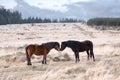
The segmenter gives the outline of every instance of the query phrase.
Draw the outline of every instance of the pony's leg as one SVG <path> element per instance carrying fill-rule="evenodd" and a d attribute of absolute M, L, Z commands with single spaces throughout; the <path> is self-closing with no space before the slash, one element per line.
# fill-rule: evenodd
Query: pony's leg
<path fill-rule="evenodd" d="M 79 56 L 79 52 L 77 52 L 77 57 L 78 63 L 80 61 Z"/>
<path fill-rule="evenodd" d="M 93 61 L 95 61 L 94 52 L 93 54 Z"/>
<path fill-rule="evenodd" d="M 46 55 L 44 55 L 43 58 L 42 64 L 47 64 L 46 59 Z"/>
<path fill-rule="evenodd" d="M 46 59 L 46 57 L 47 55 L 44 56 L 44 60 L 45 62 L 43 63 L 47 64 Z"/>
<path fill-rule="evenodd" d="M 87 52 L 87 60 L 89 60 L 89 50 L 85 51 Z"/>
<path fill-rule="evenodd" d="M 45 64 L 47 64 L 46 60 L 46 56 L 44 59 L 45 59 Z"/>
<path fill-rule="evenodd" d="M 28 61 L 27 65 L 33 65 L 31 63 L 31 59 L 29 58 L 28 57 Z"/>
<path fill-rule="evenodd" d="M 31 59 L 32 53 L 28 56 L 28 65 L 33 65 L 31 63 Z"/>
<path fill-rule="evenodd" d="M 30 61 L 30 65 L 32 65 L 31 62 L 31 58 L 33 54 L 33 52 L 31 52 L 30 56 L 29 54 Z"/>
<path fill-rule="evenodd" d="M 44 64 L 44 55 L 43 57 L 42 64 Z"/>
<path fill-rule="evenodd" d="M 77 54 L 75 53 L 74 52 L 76 61 L 75 61 L 77 64 Z"/>
<path fill-rule="evenodd" d="M 31 62 L 31 58 L 30 60 L 31 56 L 32 55 L 28 55 L 28 53 L 26 49 L 26 53 L 27 61 L 27 65 L 32 65 Z"/>
<path fill-rule="evenodd" d="M 95 61 L 95 59 L 94 55 L 93 50 L 90 50 L 90 53 L 93 58 L 93 61 Z"/>

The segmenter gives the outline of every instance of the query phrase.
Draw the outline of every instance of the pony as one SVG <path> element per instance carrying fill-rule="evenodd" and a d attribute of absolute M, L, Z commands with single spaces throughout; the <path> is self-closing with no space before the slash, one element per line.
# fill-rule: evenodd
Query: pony
<path fill-rule="evenodd" d="M 55 50 L 59 51 L 60 50 L 60 46 L 58 42 L 46 42 L 48 43 L 44 43 L 40 45 L 36 44 L 31 44 L 29 45 L 25 48 L 27 61 L 27 65 L 32 65 L 31 62 L 31 56 L 34 54 L 40 56 L 38 55 L 43 55 L 42 65 L 43 64 L 47 64 L 46 59 L 47 55 L 50 51 L 50 50 L 54 48 Z"/>
<path fill-rule="evenodd" d="M 87 40 L 81 42 L 72 40 L 67 40 L 69 41 L 64 41 L 61 43 L 61 47 L 60 51 L 62 51 L 67 47 L 71 48 L 75 55 L 76 62 L 79 62 L 80 61 L 79 56 L 79 52 L 81 52 L 86 51 L 88 56 L 87 57 L 88 61 L 90 56 L 91 59 L 93 56 L 93 61 L 95 61 L 95 59 L 93 51 L 93 43 L 91 41 Z"/>

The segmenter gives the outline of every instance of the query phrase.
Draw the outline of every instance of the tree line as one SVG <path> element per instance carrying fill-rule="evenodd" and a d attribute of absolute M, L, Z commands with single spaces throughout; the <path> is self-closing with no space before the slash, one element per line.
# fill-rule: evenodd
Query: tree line
<path fill-rule="evenodd" d="M 22 22 L 21 21 L 22 17 L 21 19 L 21 14 L 17 11 L 12 12 L 9 10 L 7 10 L 3 8 L 1 8 L 0 11 L 0 24 L 9 24 Z"/>
<path fill-rule="evenodd" d="M 84 21 L 76 19 L 71 18 L 67 18 L 55 19 L 44 18 L 44 19 L 37 17 L 29 17 L 25 19 L 23 19 L 21 13 L 17 11 L 11 11 L 7 9 L 3 8 L 0 8 L 0 25 L 9 24 L 17 24 L 30 23 L 56 23 L 69 22 L 84 22 Z"/>
<path fill-rule="evenodd" d="M 120 26 L 120 18 L 94 18 L 87 21 L 88 26 L 89 25 L 94 26 L 94 25 L 99 26 Z"/>

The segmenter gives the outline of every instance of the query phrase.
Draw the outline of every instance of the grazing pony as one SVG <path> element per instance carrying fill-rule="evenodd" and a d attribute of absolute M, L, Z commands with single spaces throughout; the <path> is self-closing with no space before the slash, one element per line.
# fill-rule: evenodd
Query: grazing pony
<path fill-rule="evenodd" d="M 91 41 L 87 40 L 82 42 L 71 40 L 67 41 L 62 42 L 60 51 L 62 51 L 67 47 L 71 48 L 75 55 L 76 62 L 80 61 L 79 56 L 79 52 L 81 52 L 86 51 L 88 56 L 87 58 L 89 61 L 89 55 L 92 59 L 93 56 L 93 61 L 95 61 L 93 50 L 93 43 Z"/>
<path fill-rule="evenodd" d="M 46 64 L 46 59 L 47 55 L 52 48 L 53 50 L 53 48 L 59 51 L 60 50 L 60 46 L 58 42 L 47 42 L 49 43 L 44 43 L 40 45 L 34 44 L 29 45 L 25 48 L 26 52 L 27 61 L 27 65 L 32 65 L 31 62 L 31 57 L 33 54 L 38 55 L 43 55 L 43 57 L 42 64 Z"/>

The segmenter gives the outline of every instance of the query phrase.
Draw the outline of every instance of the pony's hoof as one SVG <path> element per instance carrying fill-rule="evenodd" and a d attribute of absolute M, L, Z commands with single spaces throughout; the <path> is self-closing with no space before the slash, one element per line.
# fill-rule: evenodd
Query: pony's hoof
<path fill-rule="evenodd" d="M 44 61 L 42 61 L 42 64 L 44 64 Z"/>
<path fill-rule="evenodd" d="M 78 63 L 78 61 L 74 62 L 77 63 Z"/>
<path fill-rule="evenodd" d="M 30 66 L 31 65 L 33 64 L 26 64 Z"/>

